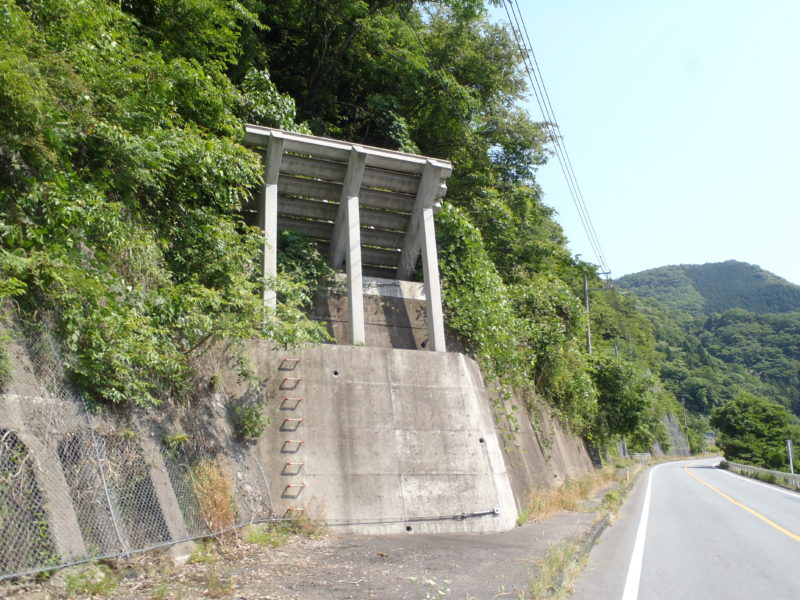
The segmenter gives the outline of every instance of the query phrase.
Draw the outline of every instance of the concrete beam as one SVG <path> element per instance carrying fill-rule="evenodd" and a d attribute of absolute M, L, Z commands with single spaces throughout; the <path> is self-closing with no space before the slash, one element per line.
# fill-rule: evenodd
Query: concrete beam
<path fill-rule="evenodd" d="M 88 554 L 72 500 L 70 489 L 63 472 L 57 451 L 46 442 L 26 432 L 18 432 L 17 437 L 27 448 L 33 459 L 35 478 L 45 502 L 44 507 L 47 514 L 47 521 L 52 540 L 61 561 L 68 562 L 85 559 Z"/>
<path fill-rule="evenodd" d="M 362 278 L 361 243 L 358 195 L 362 180 L 366 163 L 367 154 L 359 148 L 353 146 L 349 155 L 347 172 L 345 178 L 330 249 L 330 263 L 333 268 L 338 268 L 344 259 L 347 269 L 347 286 L 350 314 L 350 344 L 365 344 Z"/>
<path fill-rule="evenodd" d="M 422 172 L 426 163 L 434 160 L 445 169 L 445 176 L 449 176 L 453 168 L 448 162 L 411 154 L 374 147 L 364 146 L 360 150 L 368 155 L 370 166 L 375 168 L 408 173 L 417 174 Z M 347 157 L 352 147 L 350 143 L 332 139 L 313 136 L 291 132 L 281 132 L 286 140 L 286 147 L 287 151 L 299 154 L 310 154 L 327 160 L 343 162 Z M 274 129 L 256 125 L 246 124 L 245 143 L 253 145 L 264 145 L 264 140 Z"/>
<path fill-rule="evenodd" d="M 421 250 L 423 241 L 421 231 L 422 213 L 425 208 L 432 208 L 441 186 L 440 182 L 442 174 L 442 168 L 430 160 L 425 166 L 417 193 L 414 208 L 409 223 L 403 247 L 398 273 L 398 279 L 410 279 L 413 274 L 417 259 Z"/>
<path fill-rule="evenodd" d="M 417 258 L 422 251 L 423 273 L 426 295 L 426 306 L 429 335 L 429 350 L 441 352 L 446 351 L 441 300 L 441 292 L 434 224 L 434 206 L 440 185 L 442 170 L 439 165 L 429 161 L 424 169 L 413 212 L 410 221 L 398 269 L 398 279 L 408 279 L 412 276 Z"/>
<path fill-rule="evenodd" d="M 149 472 L 154 492 L 171 540 L 186 540 L 190 535 L 183 519 L 183 515 L 162 456 L 155 441 L 148 434 L 140 437 L 140 444 L 145 462 L 149 467 Z M 171 556 L 180 562 L 184 562 L 195 546 L 195 542 L 181 542 L 172 546 L 170 550 Z M 152 430 L 148 433 L 153 434 Z"/>
<path fill-rule="evenodd" d="M 266 151 L 263 155 L 262 162 L 264 170 L 264 181 L 261 187 L 258 198 L 258 224 L 264 235 L 263 245 L 262 274 L 265 281 L 277 273 L 277 243 L 278 227 L 277 223 L 278 195 L 278 178 L 282 159 L 284 140 L 282 135 L 277 132 L 271 132 Z M 276 296 L 274 290 L 265 285 L 263 292 L 263 301 L 266 306 L 274 309 L 276 305 Z"/>

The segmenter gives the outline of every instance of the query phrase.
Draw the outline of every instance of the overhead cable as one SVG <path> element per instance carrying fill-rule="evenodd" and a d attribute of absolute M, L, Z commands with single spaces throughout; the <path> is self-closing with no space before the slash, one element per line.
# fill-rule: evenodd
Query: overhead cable
<path fill-rule="evenodd" d="M 602 270 L 606 272 L 610 270 L 579 185 L 563 138 L 559 133 L 559 127 L 527 30 L 517 0 L 504 0 L 503 5 L 509 20 L 509 27 L 523 59 L 523 65 L 531 85 L 531 87 L 544 120 L 544 125 L 552 141 L 554 153 L 558 161 L 572 199 L 593 252 Z"/>

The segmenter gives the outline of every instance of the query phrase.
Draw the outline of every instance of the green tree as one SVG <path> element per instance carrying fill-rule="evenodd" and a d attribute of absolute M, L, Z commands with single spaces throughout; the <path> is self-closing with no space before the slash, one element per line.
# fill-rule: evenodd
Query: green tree
<path fill-rule="evenodd" d="M 260 302 L 259 233 L 244 223 L 241 213 L 260 177 L 259 157 L 239 143 L 242 133 L 241 113 L 267 118 L 270 107 L 282 124 L 290 117 L 291 102 L 281 102 L 266 80 L 250 77 L 242 93 L 226 75 L 240 53 L 239 36 L 256 26 L 253 14 L 240 3 L 205 0 L 159 0 L 121 3 L 104 0 L 0 0 L 0 282 L 0 296 L 14 296 L 25 318 L 36 324 L 45 314 L 61 338 L 68 372 L 96 401 L 153 407 L 166 397 L 184 397 L 188 392 L 194 358 L 216 339 L 239 340 L 263 335 L 287 344 L 318 338 L 319 329 L 299 312 L 297 288 L 287 276 L 274 280 L 284 299 L 275 313 L 266 313 Z"/>
<path fill-rule="evenodd" d="M 625 435 L 635 432 L 645 416 L 645 412 L 652 401 L 648 396 L 648 392 L 653 383 L 642 377 L 638 376 L 633 366 L 629 363 L 616 357 L 599 355 L 593 357 L 591 374 L 598 392 L 598 416 L 596 431 L 599 439 L 606 439 L 612 435 Z"/>
<path fill-rule="evenodd" d="M 746 393 L 742 393 L 711 412 L 710 424 L 717 429 L 717 444 L 723 451 L 726 459 L 772 469 L 788 469 L 788 460 L 786 450 L 786 440 L 792 437 L 792 421 L 790 413 L 783 408 L 765 399 Z"/>

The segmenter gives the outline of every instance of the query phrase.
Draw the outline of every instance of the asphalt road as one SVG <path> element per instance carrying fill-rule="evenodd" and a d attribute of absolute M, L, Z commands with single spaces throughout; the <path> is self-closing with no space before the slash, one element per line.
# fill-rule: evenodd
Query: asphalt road
<path fill-rule="evenodd" d="M 719 458 L 661 464 L 643 475 L 616 522 L 606 531 L 590 554 L 587 567 L 573 590 L 572 600 L 795 600 L 800 599 L 800 495 L 713 468 Z"/>

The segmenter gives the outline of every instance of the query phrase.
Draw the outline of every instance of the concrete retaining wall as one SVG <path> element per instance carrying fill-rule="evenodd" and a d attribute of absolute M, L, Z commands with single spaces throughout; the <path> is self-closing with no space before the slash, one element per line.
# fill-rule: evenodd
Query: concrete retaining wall
<path fill-rule="evenodd" d="M 585 441 L 571 433 L 555 419 L 548 408 L 539 401 L 535 401 L 535 410 L 529 414 L 522 399 L 511 398 L 494 404 L 492 409 L 496 416 L 499 437 L 504 449 L 504 455 L 518 510 L 524 509 L 531 491 L 535 489 L 550 489 L 593 469 L 593 465 Z M 508 421 L 508 413 L 516 416 L 516 427 Z"/>
<path fill-rule="evenodd" d="M 263 346 L 252 346 L 250 356 L 260 375 L 271 373 L 267 386 L 272 424 L 258 444 L 258 454 L 270 475 L 274 508 L 279 515 L 305 510 L 340 530 L 361 533 L 464 531 L 498 531 L 514 527 L 517 511 L 500 444 L 477 364 L 463 355 L 362 347 L 326 346 L 309 349 L 296 356 L 267 351 Z"/>
<path fill-rule="evenodd" d="M 143 419 L 94 415 L 89 425 L 81 402 L 62 390 L 56 398 L 50 390 L 58 375 L 43 383 L 41 366 L 34 369 L 25 352 L 18 348 L 13 385 L 0 396 L 0 429 L 13 432 L 31 458 L 32 495 L 42 494 L 54 550 L 64 562 L 100 554 L 115 554 L 193 536 L 198 527 L 185 506 L 187 474 L 174 470 L 196 458 L 226 456 L 231 467 L 238 507 L 245 519 L 305 513 L 326 522 L 337 531 L 356 533 L 435 532 L 489 532 L 511 529 L 532 487 L 548 487 L 593 468 L 582 442 L 565 432 L 545 411 L 529 420 L 525 409 L 519 409 L 520 433 L 510 437 L 501 411 L 490 401 L 478 365 L 464 354 L 335 345 L 312 347 L 298 354 L 271 349 L 267 343 L 253 343 L 245 350 L 257 374 L 254 380 L 240 381 L 231 356 L 209 352 L 202 370 L 209 389 L 189 405 L 166 406 Z M 112 457 L 104 458 L 109 474 L 117 465 L 136 467 L 147 489 L 139 493 L 158 529 L 151 537 L 137 536 L 136 511 L 126 511 L 121 533 L 107 523 L 109 543 L 92 538 L 98 526 L 86 525 L 84 465 L 98 446 L 112 453 L 117 446 L 130 449 L 124 465 Z M 262 399 L 272 423 L 254 446 L 245 447 L 234 440 L 229 419 L 230 406 Z M 193 443 L 181 451 L 180 465 L 166 465 L 165 436 L 184 433 Z M 105 496 L 100 485 L 88 499 L 102 503 Z M 123 472 L 109 485 L 126 486 Z M 20 560 L 18 569 L 36 568 Z"/>

